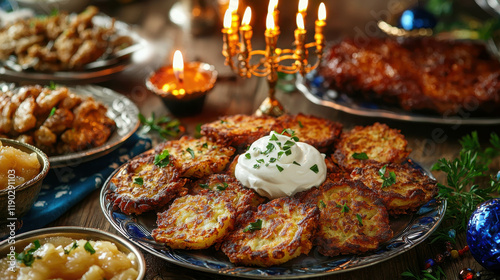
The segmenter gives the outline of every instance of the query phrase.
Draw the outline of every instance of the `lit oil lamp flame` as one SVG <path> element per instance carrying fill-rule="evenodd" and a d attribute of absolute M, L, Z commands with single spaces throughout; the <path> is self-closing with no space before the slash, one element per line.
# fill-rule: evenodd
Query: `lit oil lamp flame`
<path fill-rule="evenodd" d="M 272 13 L 268 13 L 266 19 L 266 29 L 269 30 L 274 30 L 275 28 L 275 23 L 274 18 Z"/>
<path fill-rule="evenodd" d="M 296 17 L 296 22 L 297 26 L 300 30 L 304 30 L 305 26 L 304 28 L 304 20 L 302 14 L 298 13 Z"/>
<path fill-rule="evenodd" d="M 230 12 L 232 13 L 236 13 L 238 9 L 239 1 L 237 0 L 230 0 L 228 10 L 232 11 Z"/>
<path fill-rule="evenodd" d="M 179 84 L 183 84 L 184 78 L 184 63 L 183 59 L 182 54 L 179 50 L 176 50 L 173 57 L 173 69 L 175 77 Z"/>
<path fill-rule="evenodd" d="M 232 13 L 230 9 L 227 9 L 225 13 L 223 23 L 223 27 L 226 29 L 231 29 Z"/>
<path fill-rule="evenodd" d="M 272 13 L 273 12 L 277 9 L 278 1 L 279 0 L 270 0 L 269 2 L 268 9 L 268 13 Z"/>
<path fill-rule="evenodd" d="M 244 15 L 242 21 L 242 25 L 249 25 L 251 17 L 251 8 L 249 7 L 248 6 L 245 10 Z"/>
<path fill-rule="evenodd" d="M 326 8 L 324 3 L 322 1 L 319 6 L 318 13 L 318 20 L 323 21 L 326 19 Z"/>
<path fill-rule="evenodd" d="M 298 9 L 299 13 L 305 12 L 307 9 L 308 4 L 308 0 L 300 0 L 299 3 Z"/>

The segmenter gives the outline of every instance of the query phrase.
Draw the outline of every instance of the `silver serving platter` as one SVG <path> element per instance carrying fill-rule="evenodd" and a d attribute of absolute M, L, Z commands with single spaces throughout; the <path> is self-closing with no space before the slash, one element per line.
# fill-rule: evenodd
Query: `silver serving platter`
<path fill-rule="evenodd" d="M 438 227 L 446 210 L 446 201 L 433 199 L 412 215 L 403 215 L 398 218 L 391 218 L 390 223 L 395 236 L 389 241 L 382 245 L 375 251 L 361 255 L 350 255 L 334 257 L 327 257 L 320 254 L 314 246 L 307 256 L 303 255 L 279 266 L 265 268 L 257 267 L 237 266 L 231 263 L 223 253 L 212 248 L 204 250 L 174 250 L 162 244 L 156 243 L 151 236 L 151 232 L 156 226 L 156 213 L 152 212 L 144 213 L 138 216 L 125 214 L 117 210 L 113 210 L 113 205 L 106 197 L 107 192 L 115 188 L 110 179 L 126 167 L 122 164 L 107 180 L 100 192 L 100 205 L 105 216 L 115 229 L 132 242 L 153 255 L 175 264 L 195 270 L 223 275 L 257 279 L 295 279 L 322 276 L 360 269 L 380 263 L 405 252 L 413 248 L 430 236 Z M 413 161 L 407 162 L 417 168 L 422 168 Z M 425 172 L 430 176 L 432 177 L 431 172 Z"/>
<path fill-rule="evenodd" d="M 129 99 L 123 95 L 116 92 L 110 89 L 94 85 L 82 85 L 80 86 L 68 87 L 70 91 L 82 96 L 89 96 L 100 102 L 108 108 L 107 116 L 115 121 L 117 127 L 116 128 L 104 145 L 81 151 L 61 155 L 49 156 L 49 159 L 51 168 L 56 168 L 70 165 L 75 166 L 81 163 L 106 155 L 118 147 L 134 133 L 138 129 L 140 122 L 138 118 L 139 110 L 137 106 Z M 0 92 L 13 88 L 14 84 L 0 83 Z"/>
<path fill-rule="evenodd" d="M 134 44 L 111 55 L 103 57 L 91 63 L 87 64 L 85 68 L 80 71 L 37 72 L 32 69 L 25 69 L 14 60 L 0 61 L 0 74 L 3 80 L 15 82 L 25 82 L 27 81 L 44 83 L 51 82 L 79 84 L 100 82 L 108 80 L 114 75 L 124 70 L 133 63 L 132 55 L 147 46 L 147 41 L 136 32 L 126 23 L 119 21 L 115 21 L 115 29 L 117 34 L 122 35 L 127 35 L 132 38 Z M 109 26 L 112 22 L 112 18 L 104 14 L 100 14 L 93 17 L 93 23 L 98 26 Z"/>
<path fill-rule="evenodd" d="M 0 258 L 3 258 L 10 253 L 11 247 L 15 247 L 17 253 L 21 252 L 29 243 L 46 238 L 55 237 L 66 237 L 74 239 L 79 239 L 107 241 L 114 243 L 120 251 L 126 254 L 132 253 L 135 255 L 138 265 L 138 270 L 139 274 L 136 280 L 140 280 L 144 278 L 146 269 L 146 265 L 144 257 L 140 251 L 130 242 L 119 236 L 106 232 L 97 229 L 81 227 L 64 226 L 60 227 L 54 227 L 39 229 L 16 235 L 15 234 L 15 239 L 6 239 L 0 242 Z"/>
<path fill-rule="evenodd" d="M 409 112 L 393 106 L 385 106 L 371 102 L 366 102 L 354 99 L 344 93 L 338 92 L 328 88 L 323 81 L 322 77 L 315 70 L 304 77 L 297 75 L 296 82 L 296 86 L 299 91 L 303 93 L 306 98 L 313 103 L 358 116 L 378 118 L 410 122 L 441 124 L 458 126 L 459 125 L 495 125 L 500 124 L 500 117 L 476 117 L 470 116 L 470 112 L 465 112 L 461 115 L 451 116 L 425 115 L 427 114 Z"/>

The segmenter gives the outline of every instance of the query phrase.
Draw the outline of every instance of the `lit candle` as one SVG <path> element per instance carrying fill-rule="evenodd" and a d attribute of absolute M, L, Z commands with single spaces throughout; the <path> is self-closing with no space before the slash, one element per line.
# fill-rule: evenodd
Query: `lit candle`
<path fill-rule="evenodd" d="M 319 4 L 318 14 L 318 18 L 315 22 L 315 37 L 317 48 L 317 53 L 322 53 L 322 50 L 324 46 L 324 37 L 323 33 L 324 27 L 327 24 L 325 23 L 326 17 L 326 8 L 324 3 L 323 2 Z"/>
<path fill-rule="evenodd" d="M 273 14 L 273 16 L 275 23 L 275 28 L 279 28 L 279 12 L 277 8 L 278 4 L 278 0 L 271 0 L 269 1 L 268 10 L 268 14 L 271 13 Z"/>
<path fill-rule="evenodd" d="M 225 64 L 230 66 L 233 67 L 232 61 L 230 58 L 234 55 L 233 50 L 232 43 L 234 43 L 230 40 L 233 38 L 232 33 L 233 35 L 233 31 L 231 27 L 232 12 L 231 9 L 227 9 L 224 16 L 222 33 L 223 35 L 223 49 L 222 54 L 226 57 Z"/>
<path fill-rule="evenodd" d="M 302 61 L 306 56 L 306 52 L 304 46 L 306 34 L 306 32 L 303 19 L 302 14 L 298 13 L 296 17 L 296 20 L 297 28 L 294 32 L 296 49 L 295 53 L 296 55 L 296 60 Z"/>
<path fill-rule="evenodd" d="M 308 0 L 299 0 L 298 11 L 298 13 L 302 14 L 302 17 L 305 19 L 307 12 Z"/>
<path fill-rule="evenodd" d="M 177 49 L 174 53 L 173 60 L 173 67 L 174 75 L 178 83 L 182 85 L 184 80 L 184 65 L 182 53 L 178 50 Z"/>
<path fill-rule="evenodd" d="M 251 8 L 248 6 L 245 10 L 243 18 L 241 25 L 240 30 L 241 39 L 242 43 L 240 47 L 241 52 L 247 53 L 252 50 L 251 49 L 251 40 L 253 33 L 251 25 L 250 27 L 251 13 Z"/>
<path fill-rule="evenodd" d="M 237 32 L 239 28 L 239 17 L 237 11 L 238 11 L 239 1 L 237 0 L 230 0 L 228 11 L 229 9 L 231 12 L 231 26 L 233 30 L 233 32 L 237 34 Z"/>

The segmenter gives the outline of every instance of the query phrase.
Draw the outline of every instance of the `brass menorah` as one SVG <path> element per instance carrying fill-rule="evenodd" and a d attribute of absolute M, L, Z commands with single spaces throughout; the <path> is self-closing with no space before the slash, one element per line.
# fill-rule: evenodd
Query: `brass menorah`
<path fill-rule="evenodd" d="M 275 97 L 275 89 L 278 78 L 278 72 L 289 74 L 299 73 L 303 76 L 318 67 L 323 56 L 324 40 L 323 30 L 325 25 L 326 11 L 324 3 L 319 4 L 318 18 L 315 22 L 315 29 L 314 42 L 306 43 L 306 31 L 304 27 L 304 20 L 307 8 L 307 0 L 300 0 L 297 16 L 297 28 L 294 32 L 294 40 L 295 49 L 285 49 L 277 48 L 277 43 L 280 32 L 278 24 L 279 11 L 277 9 L 278 0 L 270 0 L 266 20 L 265 40 L 266 50 L 253 50 L 251 43 L 253 32 L 250 25 L 251 9 L 247 7 L 240 27 L 239 17 L 237 13 L 238 1 L 230 1 L 229 7 L 224 16 L 223 41 L 223 54 L 227 65 L 240 76 L 249 78 L 253 75 L 260 77 L 267 77 L 269 92 L 267 97 L 257 110 L 256 115 L 263 115 L 280 116 L 285 112 L 284 108 Z M 315 61 L 312 65 L 309 60 L 309 51 L 315 47 Z M 261 59 L 251 60 L 256 57 Z"/>

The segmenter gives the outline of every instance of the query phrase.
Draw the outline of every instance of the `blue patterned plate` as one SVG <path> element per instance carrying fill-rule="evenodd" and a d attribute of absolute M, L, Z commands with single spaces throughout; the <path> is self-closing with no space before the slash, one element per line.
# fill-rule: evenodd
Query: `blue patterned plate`
<path fill-rule="evenodd" d="M 491 125 L 500 124 L 500 118 L 496 117 L 474 117 L 470 116 L 470 112 L 466 111 L 461 115 L 451 116 L 443 116 L 428 114 L 409 112 L 397 107 L 388 105 L 382 105 L 377 103 L 355 99 L 344 93 L 340 93 L 334 90 L 328 88 L 325 78 L 316 71 L 312 71 L 304 77 L 297 75 L 296 84 L 297 89 L 302 92 L 308 100 L 316 104 L 328 107 L 351 114 L 360 116 L 412 122 L 416 122 L 451 125 Z"/>
<path fill-rule="evenodd" d="M 373 265 L 387 260 L 411 249 L 426 239 L 439 226 L 446 209 L 446 201 L 432 200 L 422 207 L 415 213 L 411 215 L 405 215 L 396 219 L 391 218 L 390 224 L 394 232 L 394 237 L 375 251 L 362 255 L 350 255 L 334 257 L 327 257 L 320 254 L 314 246 L 309 255 L 304 255 L 279 266 L 266 268 L 237 266 L 231 263 L 223 253 L 212 248 L 204 250 L 174 250 L 155 242 L 151 235 L 151 231 L 155 228 L 156 218 L 156 213 L 146 213 L 138 216 L 132 215 L 126 215 L 119 211 L 114 211 L 111 202 L 106 199 L 107 192 L 115 188 L 110 179 L 123 169 L 125 165 L 121 165 L 108 179 L 101 190 L 100 197 L 100 204 L 105 216 L 113 227 L 133 243 L 156 256 L 178 265 L 201 271 L 231 276 L 260 279 L 266 279 L 281 278 L 294 279 L 327 275 L 349 271 Z M 413 161 L 409 161 L 414 167 L 422 168 Z"/>

